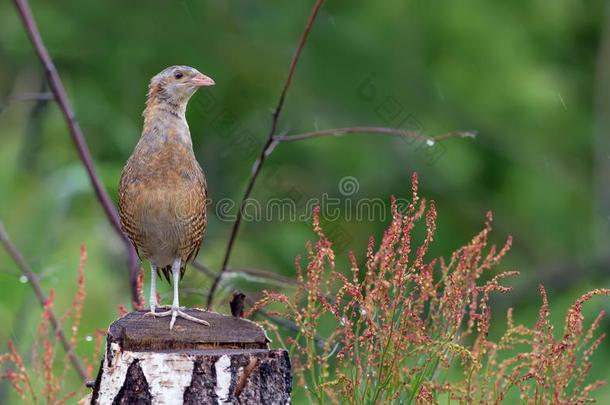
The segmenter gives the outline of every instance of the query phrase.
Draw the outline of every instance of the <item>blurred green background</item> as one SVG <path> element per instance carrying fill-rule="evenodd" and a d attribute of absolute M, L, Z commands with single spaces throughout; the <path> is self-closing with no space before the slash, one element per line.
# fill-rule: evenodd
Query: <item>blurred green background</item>
<path fill-rule="evenodd" d="M 451 139 L 431 147 L 381 135 L 357 135 L 280 144 L 269 159 L 252 197 L 263 201 L 295 194 L 319 198 L 324 194 L 345 199 L 338 190 L 339 181 L 349 175 L 357 179 L 359 188 L 349 199 L 409 196 L 411 172 L 418 171 L 422 194 L 437 201 L 439 213 L 438 233 L 431 253 L 446 256 L 481 228 L 486 210 L 495 212 L 494 242 L 501 243 L 511 233 L 516 243 L 500 269 L 519 269 L 523 275 L 511 282 L 516 291 L 496 301 L 496 321 L 502 328 L 506 307 L 515 306 L 516 319 L 532 324 L 540 301 L 536 287 L 541 281 L 548 287 L 554 318 L 561 329 L 565 310 L 583 291 L 608 285 L 610 129 L 610 29 L 607 2 L 574 0 L 493 2 L 482 0 L 449 1 L 379 0 L 327 1 L 318 17 L 296 73 L 278 129 L 290 133 L 357 125 L 404 127 L 432 135 L 458 130 L 478 130 L 477 139 Z M 94 2 L 32 0 L 31 5 L 43 37 L 64 82 L 103 181 L 115 200 L 121 170 L 139 137 L 148 80 L 167 65 L 190 64 L 215 79 L 217 85 L 195 94 L 187 113 L 196 155 L 207 174 L 211 199 L 240 198 L 254 160 L 267 135 L 273 108 L 285 79 L 291 57 L 313 1 L 170 1 Z M 94 344 L 85 338 L 117 317 L 117 304 L 130 304 L 124 249 L 98 204 L 56 104 L 47 100 L 30 100 L 32 94 L 48 92 L 43 72 L 11 1 L 0 2 L 0 219 L 41 279 L 45 290 L 57 289 L 57 311 L 67 308 L 76 289 L 79 244 L 86 243 L 89 258 L 86 268 L 87 301 L 79 338 L 79 352 L 90 354 Z M 244 222 L 230 266 L 265 269 L 292 277 L 294 256 L 305 252 L 304 243 L 314 236 L 307 221 L 272 221 Z M 20 282 L 18 270 L 4 252 L 0 252 L 0 344 L 12 339 L 27 353 L 41 312 L 28 284 Z M 369 234 L 379 239 L 387 221 L 348 221 L 345 215 L 327 225 L 336 238 L 340 265 L 351 248 L 363 257 Z M 231 226 L 212 212 L 199 261 L 218 271 Z M 203 307 L 210 280 L 192 269 L 182 282 L 184 303 Z M 600 349 L 592 378 L 608 378 L 609 343 Z M 236 278 L 229 280 L 255 299 L 260 290 L 274 285 Z M 225 284 L 215 308 L 228 313 L 227 299 L 233 287 Z M 610 306 L 601 298 L 586 306 L 588 315 Z M 0 385 L 0 404 L 10 400 L 6 385 Z M 610 388 L 597 393 L 602 403 L 610 400 Z M 170 295 L 169 285 L 160 286 L 165 301 Z M 78 378 L 71 374 L 68 387 L 78 387 Z"/>

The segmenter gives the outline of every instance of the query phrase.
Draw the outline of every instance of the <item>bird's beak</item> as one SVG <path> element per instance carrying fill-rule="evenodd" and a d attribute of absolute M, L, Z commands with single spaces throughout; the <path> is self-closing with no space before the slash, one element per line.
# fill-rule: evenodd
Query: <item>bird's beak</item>
<path fill-rule="evenodd" d="M 197 87 L 210 86 L 214 85 L 215 83 L 213 79 L 201 73 L 197 73 L 197 75 L 190 80 L 191 84 Z"/>

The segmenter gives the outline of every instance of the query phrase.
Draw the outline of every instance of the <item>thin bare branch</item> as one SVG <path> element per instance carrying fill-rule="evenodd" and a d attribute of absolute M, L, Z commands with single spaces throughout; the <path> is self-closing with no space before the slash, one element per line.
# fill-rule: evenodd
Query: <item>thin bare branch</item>
<path fill-rule="evenodd" d="M 225 272 L 225 276 L 240 277 L 251 280 L 287 287 L 295 286 L 296 282 L 293 278 L 280 275 L 274 272 L 267 270 L 255 268 L 236 268 L 228 267 Z M 207 276 L 213 278 L 216 276 L 215 272 L 206 266 L 198 262 L 193 262 L 192 266 Z"/>
<path fill-rule="evenodd" d="M 105 213 L 113 228 L 123 241 L 128 253 L 129 275 L 132 298 L 132 302 L 138 302 L 137 282 L 138 266 L 138 259 L 134 249 L 130 242 L 122 231 L 116 209 L 105 188 L 97 175 L 91 155 L 83 134 L 74 112 L 70 105 L 68 97 L 62 82 L 54 64 L 45 46 L 27 0 L 14 0 L 16 6 L 28 35 L 44 68 L 51 91 L 63 114 L 73 141 L 91 182 L 98 200 L 102 206 Z"/>
<path fill-rule="evenodd" d="M 202 273 L 207 276 L 213 279 L 216 277 L 216 273 L 208 267 L 194 260 L 191 264 L 194 268 Z"/>
<path fill-rule="evenodd" d="M 233 268 L 229 267 L 225 273 L 226 277 L 247 279 L 252 282 L 264 283 L 267 285 L 274 285 L 282 287 L 295 287 L 297 283 L 293 278 L 280 275 L 274 272 L 255 268 Z"/>
<path fill-rule="evenodd" d="M 11 97 L 9 99 L 10 102 L 16 102 L 39 101 L 50 101 L 56 99 L 52 93 L 44 92 L 40 92 L 38 93 L 34 92 L 31 93 L 21 93 Z"/>
<path fill-rule="evenodd" d="M 315 138 L 333 136 L 337 137 L 349 134 L 365 134 L 376 133 L 383 134 L 405 138 L 415 138 L 427 141 L 431 140 L 435 142 L 457 137 L 467 137 L 476 138 L 476 132 L 472 131 L 456 131 L 434 136 L 428 136 L 415 131 L 406 130 L 386 127 L 346 127 L 344 128 L 337 128 L 321 130 L 298 134 L 290 135 L 275 135 L 272 140 L 279 142 L 285 142 L 305 140 Z"/>
<path fill-rule="evenodd" d="M 33 273 L 20 251 L 16 247 L 10 240 L 9 236 L 6 231 L 2 222 L 0 220 L 0 243 L 11 257 L 19 269 L 28 280 L 33 289 L 36 296 L 41 306 L 44 308 L 48 300 L 41 287 L 37 275 Z M 80 358 L 75 353 L 74 348 L 66 337 L 62 330 L 58 319 L 52 310 L 49 310 L 49 318 L 54 331 L 67 355 L 83 382 L 87 381 L 88 377 Z"/>
<path fill-rule="evenodd" d="M 281 318 L 270 314 L 263 309 L 259 309 L 255 314 L 267 319 L 289 331 L 297 334 L 301 332 L 301 328 L 294 322 L 287 319 Z M 316 345 L 320 348 L 324 348 L 325 342 L 324 338 L 316 334 L 313 339 Z M 247 300 L 251 306 L 254 303 L 250 300 Z"/>
<path fill-rule="evenodd" d="M 292 59 L 286 80 L 283 87 L 276 107 L 272 115 L 271 125 L 267 140 L 254 164 L 251 176 L 249 180 L 239 206 L 236 219 L 232 228 L 230 236 L 225 253 L 221 269 L 215 278 L 211 286 L 207 304 L 208 309 L 211 309 L 215 293 L 219 283 L 224 273 L 227 269 L 229 261 L 242 220 L 242 214 L 245 203 L 251 194 L 256 181 L 264 163 L 274 148 L 276 144 L 273 138 L 276 132 L 279 118 L 284 105 L 285 99 L 297 66 L 300 56 L 308 38 L 309 33 L 317 16 L 320 9 L 324 3 L 324 0 L 316 0 L 300 38 L 299 42 Z"/>

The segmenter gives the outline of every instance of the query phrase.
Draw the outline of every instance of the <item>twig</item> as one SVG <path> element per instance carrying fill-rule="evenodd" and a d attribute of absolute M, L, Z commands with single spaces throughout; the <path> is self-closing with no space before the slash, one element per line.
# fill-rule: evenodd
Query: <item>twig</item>
<path fill-rule="evenodd" d="M 23 274 L 29 281 L 40 304 L 44 308 L 48 301 L 48 299 L 41 288 L 39 280 L 36 274 L 32 271 L 20 252 L 12 243 L 1 221 L 0 222 L 0 242 Z M 49 318 L 56 335 L 67 355 L 83 382 L 87 381 L 88 377 L 84 367 L 80 359 L 76 355 L 73 347 L 68 340 L 62 330 L 58 319 L 52 310 L 49 310 Z"/>
<path fill-rule="evenodd" d="M 280 275 L 274 272 L 266 270 L 254 268 L 236 268 L 228 267 L 225 272 L 226 275 L 230 274 L 239 277 L 263 281 L 273 284 L 283 286 L 292 286 L 296 285 L 296 281 L 292 278 Z M 193 262 L 192 265 L 196 270 L 213 279 L 217 274 L 212 270 L 206 266 L 198 262 Z"/>
<path fill-rule="evenodd" d="M 293 321 L 275 316 L 271 315 L 267 312 L 261 309 L 260 309 L 255 313 L 281 326 L 285 329 L 292 332 L 297 333 L 301 332 L 301 328 Z M 315 334 L 313 338 L 316 345 L 320 348 L 324 348 L 326 339 L 316 334 Z M 250 299 L 250 304 L 252 302 Z"/>
<path fill-rule="evenodd" d="M 14 102 L 39 101 L 50 101 L 56 99 L 52 93 L 44 92 L 40 92 L 38 93 L 21 93 L 9 98 L 9 101 Z"/>
<path fill-rule="evenodd" d="M 4 112 L 4 110 L 8 108 L 12 103 L 18 102 L 41 101 L 47 101 L 56 100 L 52 93 L 23 93 L 12 97 L 8 98 L 4 104 L 0 103 L 0 114 Z"/>
<path fill-rule="evenodd" d="M 192 266 L 197 270 L 209 277 L 212 278 L 216 277 L 216 273 L 208 267 L 196 261 L 192 261 Z"/>
<path fill-rule="evenodd" d="M 215 278 L 211 286 L 207 304 L 208 309 L 211 309 L 215 293 L 221 278 L 227 269 L 228 264 L 235 241 L 241 224 L 243 208 L 252 191 L 262 167 L 267 158 L 273 150 L 276 144 L 273 138 L 276 132 L 279 118 L 282 110 L 287 92 L 290 86 L 302 51 L 307 41 L 308 36 L 319 11 L 325 0 L 316 0 L 308 19 L 292 59 L 286 80 L 283 87 L 276 107 L 272 115 L 271 127 L 268 136 L 267 140 L 262 149 L 258 158 L 255 162 L 253 167 L 253 171 L 239 206 L 236 219 L 234 223 L 225 253 L 221 269 Z"/>
<path fill-rule="evenodd" d="M 10 102 L 25 100 L 33 100 L 34 102 L 28 113 L 27 119 L 24 131 L 24 138 L 19 155 L 18 161 L 21 168 L 34 171 L 36 169 L 38 158 L 38 152 L 42 143 L 42 124 L 48 110 L 51 101 L 54 101 L 53 94 L 46 91 L 46 82 L 43 78 L 40 85 L 40 91 L 36 93 L 22 93 L 14 97 L 9 98 Z M 40 97 L 36 97 L 37 93 Z"/>
<path fill-rule="evenodd" d="M 337 128 L 321 130 L 293 135 L 277 135 L 273 137 L 273 141 L 282 142 L 297 141 L 328 136 L 342 136 L 348 134 L 356 134 L 377 133 L 406 138 L 416 138 L 424 140 L 440 141 L 456 137 L 476 137 L 475 131 L 456 131 L 434 136 L 429 136 L 413 131 L 399 129 L 386 127 L 347 127 L 345 128 Z"/>
<path fill-rule="evenodd" d="M 77 119 L 71 107 L 64 87 L 54 64 L 44 44 L 27 0 L 14 0 L 15 4 L 30 39 L 44 68 L 51 91 L 63 114 L 79 155 L 84 165 L 98 199 L 105 213 L 113 228 L 123 241 L 128 252 L 128 260 L 130 276 L 130 283 L 132 298 L 132 302 L 138 302 L 137 282 L 138 268 L 138 259 L 134 248 L 122 231 L 118 215 L 114 205 L 96 173 L 91 155 Z"/>

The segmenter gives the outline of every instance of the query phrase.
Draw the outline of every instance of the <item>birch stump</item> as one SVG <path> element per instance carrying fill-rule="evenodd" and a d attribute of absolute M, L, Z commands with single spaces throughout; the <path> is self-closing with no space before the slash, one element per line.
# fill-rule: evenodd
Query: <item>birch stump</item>
<path fill-rule="evenodd" d="M 291 380 L 290 358 L 285 350 L 268 350 L 268 337 L 261 327 L 245 319 L 197 310 L 186 310 L 189 314 L 206 320 L 211 326 L 201 325 L 178 318 L 173 331 L 169 331 L 169 318 L 156 318 L 145 316 L 143 311 L 133 312 L 112 323 L 107 334 L 106 352 L 99 371 L 91 398 L 93 404 L 290 404 Z"/>

